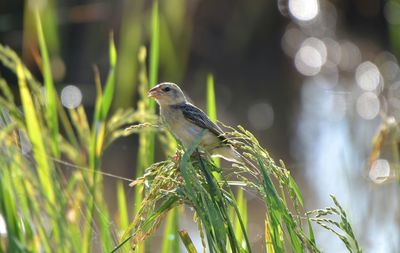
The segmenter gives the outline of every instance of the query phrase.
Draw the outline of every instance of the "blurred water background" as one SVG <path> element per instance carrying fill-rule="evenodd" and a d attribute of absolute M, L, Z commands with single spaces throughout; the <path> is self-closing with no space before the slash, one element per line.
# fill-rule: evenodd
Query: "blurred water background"
<path fill-rule="evenodd" d="M 398 161 L 389 140 L 384 142 L 381 157 L 373 163 L 368 163 L 374 136 L 382 123 L 400 120 L 400 75 L 398 58 L 400 53 L 400 2 L 395 0 L 280 0 L 276 1 L 254 0 L 250 1 L 230 0 L 165 0 L 160 2 L 160 69 L 159 80 L 177 82 L 195 104 L 205 109 L 205 88 L 207 73 L 213 73 L 215 77 L 218 113 L 218 119 L 228 125 L 242 125 L 254 133 L 275 158 L 284 160 L 300 185 L 308 211 L 330 205 L 329 194 L 336 195 L 350 215 L 357 236 L 366 252 L 400 252 Z M 44 27 L 50 52 L 54 76 L 64 107 L 74 108 L 83 103 L 88 110 L 93 110 L 95 87 L 93 80 L 93 64 L 99 65 L 100 73 L 107 73 L 109 31 L 113 31 L 119 53 L 116 99 L 113 108 L 136 106 L 137 91 L 137 53 L 140 45 L 149 45 L 149 36 L 151 1 L 137 0 L 94 1 L 72 0 L 68 1 L 42 0 Z M 30 69 L 39 74 L 35 54 L 35 44 L 30 1 L 1 0 L 0 5 L 0 41 L 16 50 Z M 103 167 L 106 172 L 130 178 L 134 178 L 137 149 L 137 137 L 129 137 L 117 141 L 106 152 Z M 250 240 L 261 250 L 264 218 L 262 204 L 248 192 Z M 327 252 L 341 252 L 346 250 L 340 241 L 321 230 L 317 235 L 317 243 Z M 115 180 L 106 178 L 106 193 L 113 203 Z M 0 75 L 12 78 L 12 74 L 0 67 Z M 127 192 L 133 197 L 133 189 L 126 188 Z M 188 224 L 193 217 L 185 217 Z"/>

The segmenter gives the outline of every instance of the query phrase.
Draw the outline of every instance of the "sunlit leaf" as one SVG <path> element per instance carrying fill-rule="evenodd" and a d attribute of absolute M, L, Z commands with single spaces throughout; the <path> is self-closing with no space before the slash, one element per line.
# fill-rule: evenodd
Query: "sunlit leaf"
<path fill-rule="evenodd" d="M 185 247 L 189 253 L 197 253 L 197 251 L 193 243 L 193 242 L 187 232 L 188 231 L 182 230 L 178 232 L 182 241 L 185 246 Z"/>
<path fill-rule="evenodd" d="M 51 145 L 53 153 L 58 158 L 60 154 L 57 143 L 58 131 L 58 124 L 56 96 L 57 94 L 54 87 L 53 79 L 51 69 L 50 61 L 47 49 L 45 38 L 43 31 L 39 10 L 35 10 L 35 14 L 36 28 L 38 33 L 38 37 L 42 58 L 42 62 L 44 83 L 46 90 L 46 118 L 50 129 L 51 139 Z"/>

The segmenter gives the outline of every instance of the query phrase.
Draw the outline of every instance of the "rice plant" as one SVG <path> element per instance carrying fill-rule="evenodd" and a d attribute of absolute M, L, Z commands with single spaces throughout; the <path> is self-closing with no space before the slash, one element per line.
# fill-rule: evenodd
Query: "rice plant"
<path fill-rule="evenodd" d="M 314 210 L 307 213 L 310 215 L 315 215 L 315 218 L 311 218 L 311 220 L 316 222 L 319 225 L 335 234 L 345 245 L 349 252 L 355 252 L 359 253 L 362 252 L 361 248 L 358 243 L 353 232 L 351 225 L 348 220 L 347 215 L 335 197 L 331 195 L 331 199 L 332 199 L 334 203 L 334 207 L 329 207 L 324 209 Z M 336 216 L 340 219 L 337 221 L 329 216 Z"/>

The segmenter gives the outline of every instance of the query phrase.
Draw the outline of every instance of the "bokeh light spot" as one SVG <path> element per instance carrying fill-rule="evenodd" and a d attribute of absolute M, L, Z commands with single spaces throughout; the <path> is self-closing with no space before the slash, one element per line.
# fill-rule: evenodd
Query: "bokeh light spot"
<path fill-rule="evenodd" d="M 361 118 L 368 120 L 371 120 L 375 118 L 378 114 L 380 110 L 380 103 L 378 98 L 377 95 L 371 92 L 363 92 L 358 98 L 356 104 L 356 108 L 357 112 Z"/>
<path fill-rule="evenodd" d="M 257 130 L 262 131 L 260 130 L 265 130 L 269 128 L 273 125 L 274 117 L 274 112 L 272 107 L 270 104 L 263 102 L 264 103 L 259 103 L 252 105 L 248 111 L 248 119 L 252 127 Z"/>
<path fill-rule="evenodd" d="M 321 56 L 321 65 L 325 64 L 325 63 L 327 59 L 327 48 L 325 44 L 322 40 L 319 39 L 314 37 L 309 37 L 311 38 L 307 38 L 302 44 L 302 46 L 310 46 L 314 48 L 318 51 Z"/>
<path fill-rule="evenodd" d="M 295 61 L 296 65 L 296 66 L 301 73 L 305 75 L 313 75 L 317 74 L 320 70 L 322 63 L 322 57 L 318 50 L 313 47 L 309 46 L 302 46 L 296 55 Z"/>
<path fill-rule="evenodd" d="M 324 43 L 320 40 L 314 37 L 310 37 L 305 40 L 302 44 L 300 48 L 295 57 L 295 65 L 298 71 L 302 74 L 308 76 L 313 76 L 317 74 L 321 71 L 321 67 L 325 64 L 327 57 L 327 49 Z"/>
<path fill-rule="evenodd" d="M 6 235 L 7 233 L 6 224 L 4 219 L 2 215 L 0 213 L 0 235 Z"/>
<path fill-rule="evenodd" d="M 69 109 L 73 109 L 77 107 L 81 104 L 82 100 L 82 94 L 81 90 L 77 87 L 73 85 L 68 85 L 64 87 L 61 92 L 61 101 L 64 107 L 68 108 Z"/>
<path fill-rule="evenodd" d="M 312 20 L 318 15 L 319 11 L 319 4 L 318 0 L 289 0 L 289 11 L 293 17 L 301 21 L 310 21 Z"/>
<path fill-rule="evenodd" d="M 379 184 L 384 182 L 389 178 L 390 174 L 390 165 L 388 161 L 384 159 L 379 159 L 375 161 L 374 161 L 370 168 L 369 175 L 370 179 L 375 183 Z"/>
<path fill-rule="evenodd" d="M 366 91 L 371 91 L 375 90 L 378 86 L 381 80 L 381 76 L 379 71 L 376 65 L 369 61 L 365 62 L 364 62 L 357 67 L 355 75 L 356 75 L 356 79 L 357 83 L 360 87 L 361 88 Z"/>

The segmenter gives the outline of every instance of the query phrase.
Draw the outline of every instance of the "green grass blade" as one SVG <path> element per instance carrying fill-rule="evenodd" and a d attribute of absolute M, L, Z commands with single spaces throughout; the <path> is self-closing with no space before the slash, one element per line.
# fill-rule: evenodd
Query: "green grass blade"
<path fill-rule="evenodd" d="M 58 128 L 57 107 L 56 96 L 57 94 L 55 90 L 52 75 L 49 56 L 44 35 L 41 21 L 40 17 L 39 10 L 35 9 L 35 17 L 37 33 L 42 57 L 42 62 L 44 83 L 46 90 L 46 118 L 50 131 L 51 140 L 51 145 L 52 151 L 54 156 L 59 157 L 60 153 L 57 141 L 58 133 L 59 132 Z"/>
<path fill-rule="evenodd" d="M 14 102 L 14 97 L 12 92 L 6 81 L 4 79 L 0 78 L 0 89 L 2 92 L 2 93 L 9 102 Z"/>
<path fill-rule="evenodd" d="M 98 209 L 99 214 L 98 216 L 99 218 L 100 240 L 101 245 L 103 250 L 103 252 L 108 252 L 112 251 L 113 247 L 113 242 L 111 232 L 110 219 L 107 207 L 103 201 L 99 206 L 99 211 Z"/>
<path fill-rule="evenodd" d="M 304 204 L 302 195 L 298 186 L 294 179 L 290 176 L 289 177 L 289 185 L 293 190 L 296 195 L 297 198 L 301 205 L 303 206 Z"/>
<path fill-rule="evenodd" d="M 4 170 L 0 172 L 0 179 L 1 177 L 0 184 L 0 212 L 3 216 L 4 220 L 6 224 L 7 237 L 8 245 L 4 247 L 11 249 L 18 249 L 23 239 L 23 233 L 19 225 L 17 210 L 16 204 L 14 200 L 14 197 L 11 191 L 12 187 L 11 188 L 9 174 L 6 168 L 1 168 Z M 0 244 L 0 249 L 1 249 L 3 244 Z"/>
<path fill-rule="evenodd" d="M 56 97 L 57 109 L 60 119 L 60 121 L 61 125 L 65 131 L 69 141 L 72 143 L 77 150 L 79 148 L 79 144 L 76 136 L 73 130 L 72 125 L 68 118 L 67 114 L 61 102 L 59 97 L 58 96 Z"/>
<path fill-rule="evenodd" d="M 280 225 L 282 214 L 283 216 L 282 210 L 280 210 L 280 200 L 276 190 L 269 176 L 266 168 L 260 157 L 257 157 L 259 166 L 260 166 L 263 178 L 264 184 L 263 182 L 263 187 L 265 194 L 265 203 L 268 209 L 267 216 L 268 226 L 272 244 L 275 252 L 282 252 L 284 249 L 283 243 L 283 239 L 281 236 L 281 223 Z"/>
<path fill-rule="evenodd" d="M 124 186 L 122 182 L 118 181 L 117 185 L 117 189 L 118 209 L 118 217 L 117 219 L 119 231 L 124 231 L 129 225 L 129 221 L 128 208 L 126 196 Z M 126 245 L 127 246 L 123 248 L 124 252 L 129 251 L 129 247 Z M 122 244 L 121 247 L 123 246 Z"/>
<path fill-rule="evenodd" d="M 270 215 L 266 215 L 266 218 L 264 226 L 265 226 L 265 234 L 266 252 L 269 253 L 275 253 L 275 248 L 277 248 L 277 244 L 276 246 L 272 238 L 272 234 L 275 233 L 272 231 L 268 216 Z"/>
<path fill-rule="evenodd" d="M 179 253 L 179 242 L 177 236 L 177 232 L 179 227 L 178 222 L 179 221 L 178 216 L 179 211 L 178 207 L 176 208 L 175 208 L 169 212 L 166 219 L 166 223 L 164 228 L 164 232 L 162 244 L 162 248 L 161 252 L 164 253 L 174 252 Z"/>
<path fill-rule="evenodd" d="M 238 212 L 241 218 L 246 231 L 248 230 L 247 207 L 246 198 L 245 198 L 243 189 L 239 188 L 236 197 Z M 237 239 L 243 249 L 244 247 L 245 251 L 247 247 L 247 244 L 244 237 L 245 236 L 241 225 L 238 217 L 236 217 L 234 221 L 234 228 L 235 234 L 237 237 Z"/>
<path fill-rule="evenodd" d="M 117 186 L 117 191 L 118 207 L 118 211 L 119 217 L 118 221 L 119 227 L 120 229 L 124 229 L 128 227 L 129 224 L 128 219 L 128 211 L 126 199 L 125 190 L 122 182 L 120 181 L 118 181 Z"/>
<path fill-rule="evenodd" d="M 51 204 L 55 204 L 55 197 L 53 183 L 50 166 L 48 160 L 40 124 L 38 119 L 33 100 L 27 85 L 23 68 L 23 66 L 19 59 L 16 59 L 16 67 L 19 87 L 22 105 L 25 117 L 25 121 L 27 128 L 29 138 L 32 144 L 34 155 L 35 160 L 38 166 L 38 170 L 39 178 L 44 193 L 48 200 Z"/>
<path fill-rule="evenodd" d="M 214 78 L 212 74 L 208 74 L 207 79 L 207 113 L 211 120 L 211 121 L 215 123 L 217 120 L 217 116 L 216 99 L 215 95 Z M 214 158 L 213 160 L 217 166 L 218 167 L 220 166 L 220 162 L 219 158 Z M 218 178 L 217 174 L 215 172 L 215 174 L 217 177 Z"/>
<path fill-rule="evenodd" d="M 314 233 L 311 223 L 310 218 L 307 217 L 308 228 L 309 232 L 309 236 L 310 242 L 314 244 L 315 245 L 316 245 Z"/>
<path fill-rule="evenodd" d="M 267 206 L 269 215 L 268 219 L 270 223 L 271 230 L 271 236 L 275 251 L 280 252 L 283 248 L 283 240 L 280 236 L 281 222 L 282 224 L 282 220 L 286 226 L 291 244 L 292 250 L 295 252 L 304 252 L 303 247 L 300 239 L 298 235 L 295 230 L 297 226 L 287 207 L 277 193 L 276 189 L 270 178 L 269 173 L 266 168 L 260 156 L 258 154 L 257 160 L 260 167 L 263 178 L 263 187 L 265 194 L 265 202 Z"/>
<path fill-rule="evenodd" d="M 217 118 L 216 99 L 215 95 L 214 78 L 212 74 L 208 74 L 207 79 L 207 111 L 208 115 L 213 122 L 216 122 Z"/>
<path fill-rule="evenodd" d="M 108 112 L 112 103 L 115 86 L 115 77 L 116 51 L 112 35 L 110 35 L 110 49 L 109 53 L 110 61 L 110 71 L 106 83 L 105 92 L 102 94 L 100 79 L 98 71 L 95 72 L 96 93 L 97 95 L 95 105 L 94 119 L 93 121 L 89 144 L 89 168 L 95 173 L 92 173 L 89 187 L 90 195 L 87 202 L 88 208 L 86 212 L 86 217 L 87 221 L 83 230 L 83 235 L 82 252 L 87 253 L 91 251 L 91 235 L 92 237 L 91 224 L 94 220 L 96 201 L 104 201 L 99 194 L 102 190 L 102 179 L 95 171 L 100 169 L 101 156 L 104 148 L 104 143 L 106 131 L 106 120 Z M 103 237 L 107 235 L 108 227 L 104 220 L 101 220 Z M 103 242 L 103 247 L 111 250 L 111 244 L 107 242 Z M 108 215 L 105 209 L 98 215 L 105 215 L 107 220 Z"/>
<path fill-rule="evenodd" d="M 115 88 L 115 70 L 117 59 L 117 54 L 114 41 L 113 34 L 114 33 L 110 33 L 109 46 L 109 56 L 110 68 L 105 87 L 104 93 L 102 98 L 101 115 L 101 120 L 105 120 L 110 109 L 113 99 Z"/>
<path fill-rule="evenodd" d="M 229 218 L 234 217 L 233 222 L 234 220 L 234 224 L 232 225 L 232 229 L 234 233 L 235 236 L 236 234 L 236 239 L 238 247 L 238 250 L 243 250 L 250 253 L 252 252 L 251 249 L 250 243 L 247 232 L 248 231 L 247 218 L 247 208 L 245 202 L 242 200 L 241 202 L 237 202 L 231 197 L 227 198 L 230 199 L 229 203 L 230 203 L 236 216 L 230 215 Z M 231 196 L 233 196 L 233 194 L 231 191 Z M 227 220 L 230 221 L 231 219 Z M 229 249 L 231 248 L 230 246 Z"/>
<path fill-rule="evenodd" d="M 59 3 L 55 0 L 48 0 L 45 5 L 40 14 L 41 14 L 43 23 L 43 30 L 46 31 L 45 38 L 47 42 L 47 46 L 49 50 L 49 52 L 58 54 L 60 49 L 60 44 L 59 40 L 60 40 L 58 25 L 57 14 L 57 3 Z"/>
<path fill-rule="evenodd" d="M 89 157 L 89 167 L 93 172 L 88 177 L 88 182 L 89 193 L 87 203 L 87 208 L 85 214 L 85 219 L 86 221 L 83 228 L 82 236 L 81 253 L 87 253 L 91 252 L 92 243 L 91 239 L 92 235 L 92 223 L 94 219 L 94 211 L 95 207 L 96 195 L 97 179 L 95 171 L 99 169 L 100 159 L 99 161 L 100 152 L 97 148 L 101 137 L 101 132 L 104 131 L 104 127 L 101 121 L 100 122 L 102 96 L 101 89 L 101 85 L 99 82 L 99 74 L 97 71 L 95 75 L 96 85 L 96 96 L 94 116 L 93 122 L 88 145 Z"/>
<path fill-rule="evenodd" d="M 197 251 L 193 243 L 193 242 L 188 234 L 188 232 L 184 230 L 180 230 L 179 233 L 180 237 L 188 252 L 189 253 L 197 253 Z"/>
<path fill-rule="evenodd" d="M 118 251 L 131 239 L 132 239 L 133 236 L 129 236 L 127 237 L 118 244 L 110 253 L 114 253 Z"/>
<path fill-rule="evenodd" d="M 116 66 L 117 60 L 117 51 L 115 45 L 113 32 L 111 32 L 109 36 L 110 36 L 109 41 L 109 59 L 111 68 L 114 68 Z"/>
<path fill-rule="evenodd" d="M 76 109 L 71 109 L 68 111 L 71 119 L 72 124 L 74 127 L 76 131 L 78 139 L 79 139 L 80 145 L 86 149 L 89 149 L 91 137 L 89 123 L 83 105 L 79 105 Z"/>

